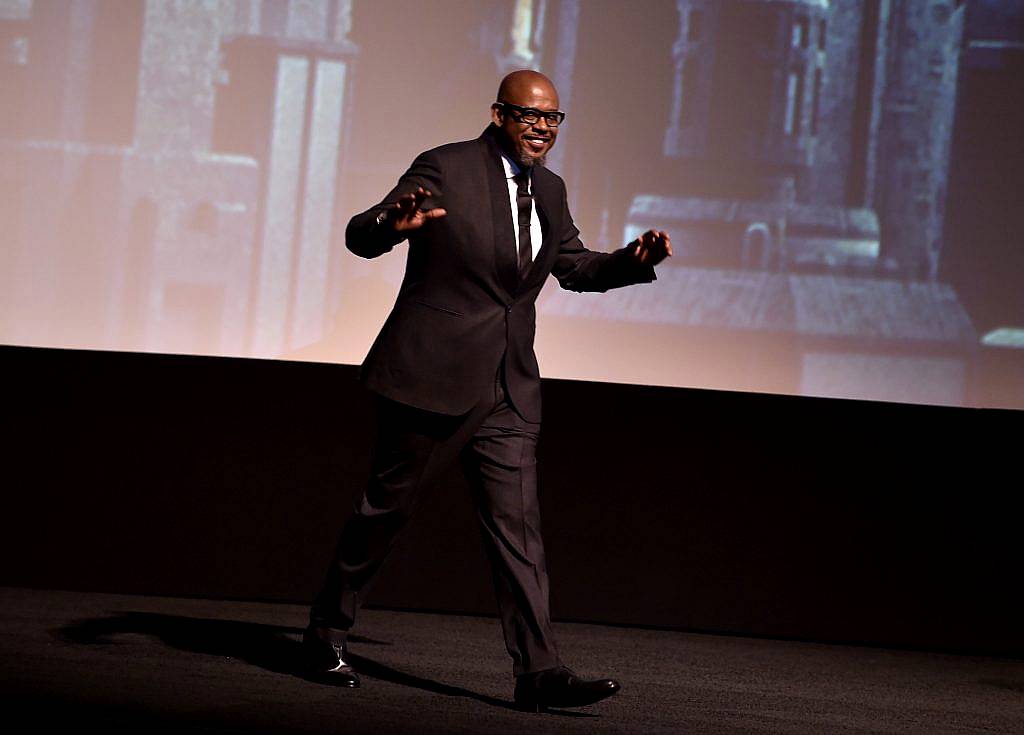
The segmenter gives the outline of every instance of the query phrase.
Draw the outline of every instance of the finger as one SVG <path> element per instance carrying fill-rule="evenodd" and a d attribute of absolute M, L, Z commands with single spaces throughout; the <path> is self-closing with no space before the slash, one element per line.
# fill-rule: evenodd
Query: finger
<path fill-rule="evenodd" d="M 417 190 L 402 195 L 398 201 L 405 209 L 417 207 L 426 197 L 428 194 L 422 187 L 418 187 Z"/>
<path fill-rule="evenodd" d="M 408 214 L 415 206 L 415 197 L 412 193 L 401 196 L 395 205 L 402 213 L 404 215 Z"/>
<path fill-rule="evenodd" d="M 435 219 L 443 217 L 447 214 L 446 210 L 442 208 L 437 208 L 430 210 L 423 213 L 424 217 L 428 219 Z"/>

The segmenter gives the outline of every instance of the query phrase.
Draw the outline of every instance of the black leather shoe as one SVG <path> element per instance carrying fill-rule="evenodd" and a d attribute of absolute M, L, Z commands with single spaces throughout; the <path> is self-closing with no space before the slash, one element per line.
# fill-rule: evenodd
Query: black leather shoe
<path fill-rule="evenodd" d="M 517 708 L 524 711 L 537 712 L 547 708 L 561 708 L 580 707 L 595 703 L 613 695 L 621 689 L 619 683 L 611 679 L 584 680 L 579 678 L 569 669 L 563 666 L 517 677 L 514 697 Z"/>
<path fill-rule="evenodd" d="M 302 644 L 304 664 L 309 672 L 324 675 L 335 686 L 355 688 L 360 686 L 360 681 L 358 675 L 350 664 L 345 661 L 346 651 L 345 645 L 340 643 L 334 643 L 319 636 L 314 628 L 307 628 L 304 634 Z"/>

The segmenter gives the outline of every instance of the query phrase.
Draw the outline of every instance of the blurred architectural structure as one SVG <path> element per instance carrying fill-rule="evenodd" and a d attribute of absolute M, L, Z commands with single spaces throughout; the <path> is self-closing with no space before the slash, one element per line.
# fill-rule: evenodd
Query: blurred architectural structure
<path fill-rule="evenodd" d="M 126 2 L 119 0 L 0 0 L 0 38 L 4 45 L 5 112 L 0 117 L 0 218 L 15 225 L 5 235 L 5 332 L 22 338 L 22 342 L 208 353 L 273 355 L 318 337 L 327 307 L 336 188 L 348 111 L 349 69 L 358 49 L 347 39 L 352 1 L 202 0 Z M 51 290 L 39 291 L 40 282 L 54 284 Z"/>
<path fill-rule="evenodd" d="M 597 308 L 620 314 L 662 314 L 662 321 L 698 331 L 729 329 L 735 341 L 762 348 L 752 333 L 792 335 L 797 364 L 791 383 L 779 389 L 803 393 L 956 403 L 964 398 L 969 360 L 978 338 L 953 288 L 938 279 L 964 9 L 962 1 L 914 0 L 677 0 L 679 34 L 672 51 L 676 69 L 671 114 L 664 141 L 664 157 L 678 171 L 663 192 L 637 192 L 628 208 L 625 241 L 652 226 L 670 232 L 676 254 L 665 277 L 678 284 L 646 294 L 619 294 Z M 564 297 L 553 297 L 546 305 L 547 313 L 568 313 Z M 637 302 L 646 298 L 676 301 L 678 309 Z"/>
<path fill-rule="evenodd" d="M 344 276 L 337 245 L 348 209 L 338 206 L 342 166 L 351 118 L 357 47 L 350 39 L 354 0 L 0 0 L 0 38 L 4 104 L 0 110 L 0 221 L 8 225 L 0 278 L 4 339 L 21 343 L 274 357 L 323 339 L 339 308 Z M 480 5 L 472 64 L 488 66 L 488 80 L 516 68 L 544 66 L 568 100 L 571 93 L 580 0 L 499 0 Z M 380 27 L 394 21 L 367 4 L 362 11 Z"/>
<path fill-rule="evenodd" d="M 607 95 L 606 82 L 577 60 L 577 49 L 599 37 L 597 54 L 622 53 L 633 41 L 614 23 L 607 38 L 594 18 L 616 8 L 595 0 L 490 0 L 474 3 L 451 41 L 451 18 L 432 18 L 395 39 L 386 4 L 343 0 L 0 0 L 0 224 L 0 326 L 6 342 L 260 356 L 296 355 L 296 349 L 321 340 L 317 360 L 339 353 L 327 320 L 366 306 L 362 288 L 338 309 L 357 269 L 337 258 L 339 227 L 353 210 L 340 182 L 378 192 L 393 181 L 395 166 L 378 163 L 391 140 L 408 128 L 401 106 L 429 106 L 440 88 L 447 114 L 461 121 L 477 114 L 481 80 L 524 66 L 542 69 L 557 82 L 570 127 L 583 118 L 572 100 Z M 945 215 L 966 6 L 962 0 L 660 0 L 654 21 L 638 19 L 632 30 L 664 26 L 675 41 L 630 62 L 629 74 L 657 78 L 671 100 L 666 123 L 637 121 L 634 130 L 661 148 L 660 162 L 642 158 L 643 176 L 633 179 L 621 161 L 605 162 L 606 147 L 579 128 L 553 151 L 549 164 L 573 182 L 602 179 L 598 166 L 613 167 L 617 184 L 603 195 L 605 231 L 625 225 L 626 240 L 650 226 L 671 231 L 676 252 L 653 288 L 618 292 L 595 299 L 548 291 L 541 311 L 605 333 L 607 322 L 643 322 L 680 352 L 701 350 L 701 361 L 664 361 L 670 379 L 642 374 L 653 382 L 732 386 L 716 379 L 735 363 L 752 375 L 782 364 L 785 375 L 759 389 L 945 403 L 962 401 L 978 339 L 964 305 L 964 283 L 951 283 Z M 369 92 L 401 46 L 406 65 L 428 47 L 429 90 L 417 79 L 386 82 L 399 106 L 368 106 Z M 1018 55 L 1018 34 L 996 49 L 988 39 L 966 61 Z M 977 0 L 984 17 L 1003 18 L 1010 3 Z M 707 382 L 684 373 L 691 362 L 712 366 Z M 362 125 L 359 146 L 348 148 L 353 117 Z M 363 49 L 350 41 L 354 11 Z M 619 245 L 611 233 L 588 241 Z M 400 277 L 401 259 L 386 263 Z"/>

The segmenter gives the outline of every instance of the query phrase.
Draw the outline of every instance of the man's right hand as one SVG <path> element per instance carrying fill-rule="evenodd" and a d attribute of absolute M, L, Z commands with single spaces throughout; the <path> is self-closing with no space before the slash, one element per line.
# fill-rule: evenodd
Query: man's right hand
<path fill-rule="evenodd" d="M 436 208 L 425 211 L 420 208 L 425 199 L 431 196 L 431 192 L 419 186 L 416 191 L 402 196 L 387 212 L 385 221 L 395 232 L 400 232 L 418 229 L 430 220 L 444 217 L 447 211 L 442 208 Z"/>

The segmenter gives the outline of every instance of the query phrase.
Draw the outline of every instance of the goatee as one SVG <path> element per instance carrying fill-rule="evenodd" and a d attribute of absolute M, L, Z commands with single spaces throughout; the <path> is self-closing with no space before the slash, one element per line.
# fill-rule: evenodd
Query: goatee
<path fill-rule="evenodd" d="M 521 153 L 515 157 L 516 162 L 519 167 L 524 169 L 528 169 L 538 165 L 544 166 L 546 159 L 546 153 L 538 157 L 531 156 L 525 153 Z"/>

